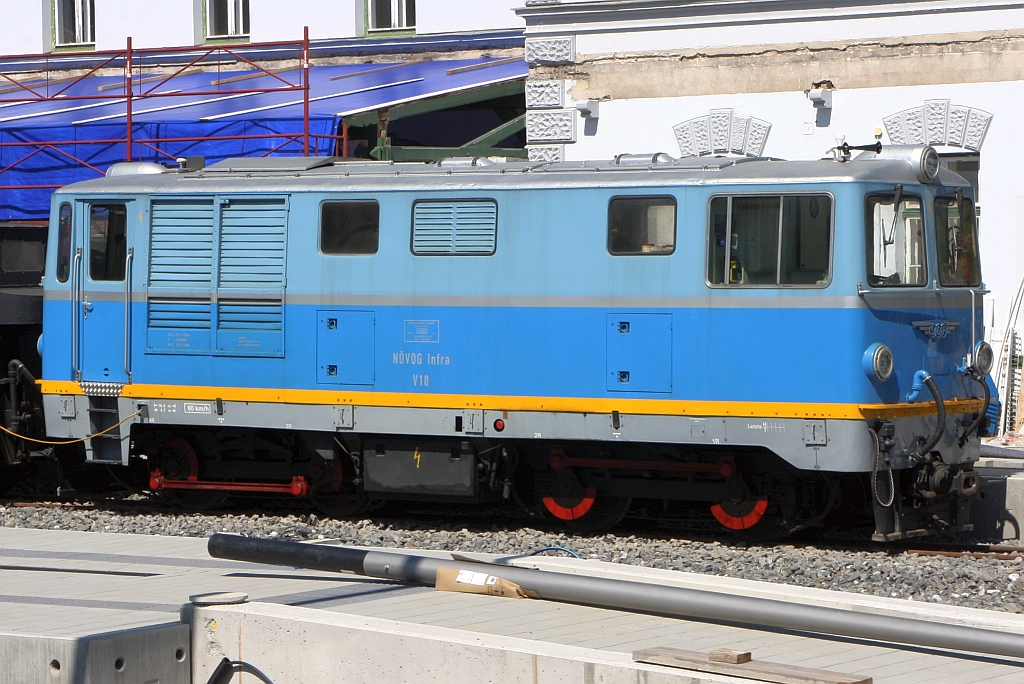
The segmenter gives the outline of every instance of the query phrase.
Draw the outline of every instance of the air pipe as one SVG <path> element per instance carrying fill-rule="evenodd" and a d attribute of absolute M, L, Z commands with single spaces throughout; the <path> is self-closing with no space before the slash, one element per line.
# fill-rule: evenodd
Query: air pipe
<path fill-rule="evenodd" d="M 907 396 L 907 401 L 912 402 L 917 400 L 924 386 L 929 389 L 936 403 L 937 413 L 937 423 L 933 434 L 922 444 L 909 455 L 919 460 L 929 453 L 939 441 L 944 433 L 946 421 L 946 412 L 943 400 L 936 384 L 930 374 L 923 370 L 918 370 L 914 376 L 911 391 Z"/>
<path fill-rule="evenodd" d="M 332 572 L 350 572 L 358 575 L 430 585 L 435 585 L 438 568 L 445 567 L 491 574 L 519 585 L 547 600 L 662 616 L 783 629 L 1020 658 L 1024 658 L 1024 635 L 958 625 L 853 611 L 697 589 L 544 571 L 493 564 L 467 562 L 389 552 L 262 539 L 215 533 L 209 540 L 208 549 L 211 557 Z"/>

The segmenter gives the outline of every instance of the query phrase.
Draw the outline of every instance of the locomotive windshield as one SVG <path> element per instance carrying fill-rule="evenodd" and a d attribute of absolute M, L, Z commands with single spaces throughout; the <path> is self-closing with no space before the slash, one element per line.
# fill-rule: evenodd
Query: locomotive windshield
<path fill-rule="evenodd" d="M 980 268 L 977 247 L 977 237 L 974 205 L 969 199 L 963 198 L 961 202 L 951 197 L 939 197 L 935 202 L 936 226 L 936 243 L 938 247 L 939 269 L 939 280 L 942 286 L 980 286 Z M 961 217 L 961 206 L 964 213 Z"/>
<path fill-rule="evenodd" d="M 894 197 L 869 196 L 867 201 L 868 281 L 872 286 L 922 286 L 927 280 L 922 204 L 919 198 L 903 197 L 900 201 L 898 210 L 894 211 Z"/>

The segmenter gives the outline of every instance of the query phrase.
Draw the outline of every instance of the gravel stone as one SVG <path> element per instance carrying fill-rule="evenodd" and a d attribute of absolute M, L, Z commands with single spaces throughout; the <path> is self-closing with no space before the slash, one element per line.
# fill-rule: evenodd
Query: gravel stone
<path fill-rule="evenodd" d="M 332 540 L 351 545 L 502 554 L 507 555 L 528 554 L 549 546 L 568 548 L 584 558 L 631 565 L 730 577 L 1018 613 L 1024 605 L 1024 582 L 1020 582 L 1022 556 L 1009 561 L 986 558 L 926 556 L 895 549 L 856 548 L 844 543 L 756 545 L 738 541 L 708 541 L 691 538 L 672 538 L 662 530 L 577 537 L 519 513 L 447 510 L 433 515 L 394 513 L 376 514 L 371 518 L 347 520 L 326 519 L 295 502 L 286 508 L 230 509 L 201 513 L 186 513 L 142 499 L 88 506 L 37 507 L 0 500 L 0 527 L 68 530 L 170 536 L 206 537 L 219 532 L 288 540 Z"/>

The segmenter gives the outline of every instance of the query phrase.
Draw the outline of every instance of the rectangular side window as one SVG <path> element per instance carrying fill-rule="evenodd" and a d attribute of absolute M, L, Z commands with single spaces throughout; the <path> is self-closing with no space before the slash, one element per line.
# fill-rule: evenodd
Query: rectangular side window
<path fill-rule="evenodd" d="M 379 204 L 375 201 L 326 201 L 321 204 L 320 227 L 320 253 L 334 255 L 376 254 L 379 246 Z"/>
<path fill-rule="evenodd" d="M 94 0 L 55 0 L 56 28 L 56 42 L 58 46 L 92 44 L 95 36 Z"/>
<path fill-rule="evenodd" d="M 125 276 L 127 217 L 126 204 L 98 204 L 90 206 L 89 221 L 89 278 L 94 281 L 123 281 Z"/>
<path fill-rule="evenodd" d="M 70 270 L 71 238 L 72 232 L 72 209 L 70 204 L 64 203 L 59 207 L 57 239 L 57 257 L 56 274 L 59 282 L 64 283 L 68 281 Z"/>
<path fill-rule="evenodd" d="M 927 283 L 927 268 L 925 256 L 924 222 L 921 199 L 913 197 L 902 197 L 898 209 L 894 211 L 895 196 L 871 196 L 867 197 L 866 220 L 866 232 L 868 271 L 867 277 L 870 285 L 886 287 L 899 286 L 921 286 Z"/>
<path fill-rule="evenodd" d="M 966 196 L 960 203 L 953 197 L 940 197 L 935 200 L 935 223 L 938 260 L 939 282 L 944 286 L 977 286 L 981 284 L 974 205 Z"/>
<path fill-rule="evenodd" d="M 760 286 L 827 286 L 830 277 L 832 199 L 827 194 L 770 196 L 755 195 L 712 198 L 709 208 L 709 224 L 707 278 L 711 285 Z"/>
<path fill-rule="evenodd" d="M 493 200 L 465 200 L 461 201 L 419 201 L 414 204 L 413 211 L 412 252 L 417 255 L 493 255 L 496 249 L 497 205 Z"/>
<path fill-rule="evenodd" d="M 608 238 L 608 252 L 613 255 L 666 255 L 674 252 L 676 223 L 676 203 L 674 197 L 620 197 L 612 199 L 609 205 Z"/>
<path fill-rule="evenodd" d="M 829 274 L 831 198 L 827 196 L 784 196 L 782 221 L 780 282 L 784 284 L 811 285 L 827 283 Z"/>
<path fill-rule="evenodd" d="M 207 38 L 220 38 L 236 36 L 246 36 L 250 33 L 249 6 L 249 0 L 207 0 Z"/>

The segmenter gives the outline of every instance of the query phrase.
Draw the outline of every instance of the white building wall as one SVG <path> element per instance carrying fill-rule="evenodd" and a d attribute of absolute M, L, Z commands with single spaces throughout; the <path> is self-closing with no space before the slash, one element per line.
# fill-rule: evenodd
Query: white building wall
<path fill-rule="evenodd" d="M 437 34 L 524 28 L 524 22 L 513 10 L 524 5 L 524 0 L 421 0 L 416 7 L 416 34 Z"/>
<path fill-rule="evenodd" d="M 0 0 L 0 55 L 39 54 L 50 50 L 50 27 L 49 20 L 50 4 L 49 0 Z"/>
<path fill-rule="evenodd" d="M 169 47 L 189 46 L 195 44 L 195 25 L 197 20 L 193 0 L 161 0 L 157 2 L 139 2 L 135 0 L 95 0 L 96 50 L 125 49 L 127 37 L 132 37 L 134 48 Z"/>
<path fill-rule="evenodd" d="M 250 36 L 252 42 L 290 41 L 302 39 L 304 26 L 309 26 L 310 39 L 354 38 L 363 33 L 363 0 L 299 0 L 295 1 L 277 0 L 250 0 Z"/>

